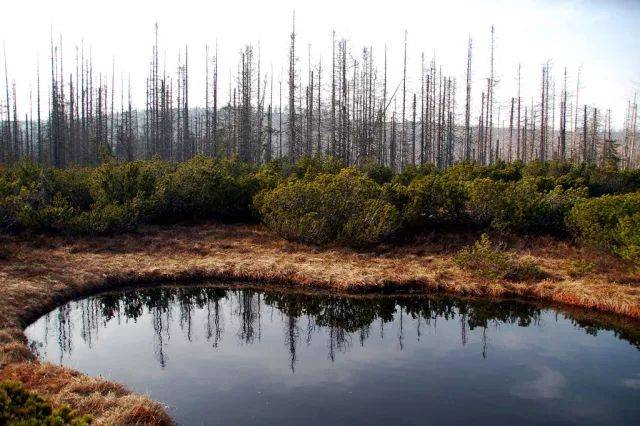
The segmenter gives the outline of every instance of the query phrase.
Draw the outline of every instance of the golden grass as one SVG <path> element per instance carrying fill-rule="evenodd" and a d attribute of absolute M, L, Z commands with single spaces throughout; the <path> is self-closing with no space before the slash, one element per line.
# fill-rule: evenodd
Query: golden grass
<path fill-rule="evenodd" d="M 27 388 L 36 391 L 56 405 L 66 403 L 79 414 L 92 414 L 95 425 L 172 425 L 172 421 L 165 411 L 164 407 L 145 396 L 131 394 L 128 390 L 121 385 L 103 379 L 86 376 L 67 368 L 46 363 L 32 362 L 24 362 L 7 365 L 0 372 L 0 379 L 20 380 Z"/>
<path fill-rule="evenodd" d="M 0 236 L 3 255 L 0 259 L 0 378 L 20 379 L 27 387 L 58 403 L 67 403 L 81 412 L 92 414 L 97 424 L 165 424 L 171 421 L 160 405 L 143 396 L 134 395 L 120 385 L 83 375 L 65 368 L 35 361 L 21 330 L 31 321 L 69 299 L 124 285 L 137 284 L 142 285 L 165 281 L 196 281 L 202 279 L 238 280 L 339 291 L 362 292 L 385 290 L 423 292 L 443 292 L 482 297 L 515 297 L 562 303 L 640 318 L 640 275 L 627 264 L 613 257 L 549 238 L 531 238 L 512 241 L 508 247 L 519 257 L 534 260 L 550 277 L 537 282 L 517 283 L 481 279 L 457 267 L 452 260 L 453 254 L 463 246 L 472 242 L 477 235 L 425 236 L 413 243 L 400 246 L 379 246 L 363 251 L 335 247 L 321 248 L 284 241 L 260 225 L 225 225 L 207 223 L 196 226 L 144 227 L 140 232 L 113 237 L 70 238 L 46 236 Z M 575 266 L 578 261 L 593 263 L 593 267 L 576 275 Z"/>

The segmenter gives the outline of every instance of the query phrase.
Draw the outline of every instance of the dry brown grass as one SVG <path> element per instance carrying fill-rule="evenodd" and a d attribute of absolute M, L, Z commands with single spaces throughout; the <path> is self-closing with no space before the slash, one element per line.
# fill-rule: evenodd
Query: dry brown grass
<path fill-rule="evenodd" d="M 343 248 L 320 248 L 284 241 L 260 225 L 225 225 L 207 223 L 196 226 L 147 227 L 136 233 L 114 237 L 72 238 L 45 236 L 0 236 L 0 247 L 9 255 L 0 257 L 0 378 L 18 378 L 29 388 L 59 403 L 67 403 L 84 413 L 91 413 L 98 424 L 164 424 L 170 421 L 162 407 L 147 397 L 134 395 L 119 385 L 86 376 L 61 367 L 35 361 L 22 332 L 25 325 L 69 299 L 124 285 L 178 280 L 191 281 L 202 279 L 238 280 L 356 292 L 383 290 L 457 293 L 466 296 L 515 297 L 563 303 L 640 318 L 640 275 L 627 264 L 612 257 L 549 238 L 529 238 L 510 242 L 510 247 L 519 257 L 533 259 L 550 277 L 538 282 L 516 283 L 480 279 L 456 267 L 452 260 L 454 253 L 477 236 L 469 235 L 423 236 L 413 243 L 400 246 L 378 246 L 364 252 Z M 586 273 L 574 274 L 576 261 L 590 261 L 594 266 Z"/>
<path fill-rule="evenodd" d="M 55 405 L 65 403 L 80 414 L 91 414 L 94 418 L 94 424 L 101 425 L 171 425 L 172 421 L 165 411 L 164 407 L 145 396 L 132 394 L 123 386 L 103 379 L 86 376 L 67 368 L 46 363 L 32 362 L 11 363 L 0 371 L 0 379 L 20 380 L 27 388 L 34 390 L 51 401 Z"/>

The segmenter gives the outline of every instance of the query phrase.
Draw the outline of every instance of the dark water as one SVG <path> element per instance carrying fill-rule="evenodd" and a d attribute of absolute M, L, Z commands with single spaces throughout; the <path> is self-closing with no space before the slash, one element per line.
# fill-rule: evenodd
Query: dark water
<path fill-rule="evenodd" d="M 62 306 L 27 328 L 27 335 L 43 359 L 118 381 L 169 405 L 171 413 L 180 424 L 618 424 L 640 424 L 640 328 L 630 324 L 616 326 L 589 315 L 589 320 L 581 313 L 568 314 L 519 302 L 467 301 L 452 298 L 404 297 L 352 298 L 312 294 L 215 287 L 163 287 L 100 295 Z"/>

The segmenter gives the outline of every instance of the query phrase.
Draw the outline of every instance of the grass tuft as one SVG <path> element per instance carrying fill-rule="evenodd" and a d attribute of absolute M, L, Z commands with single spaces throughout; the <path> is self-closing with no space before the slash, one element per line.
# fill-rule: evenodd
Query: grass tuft
<path fill-rule="evenodd" d="M 481 238 L 471 246 L 463 248 L 454 257 L 454 262 L 461 268 L 470 272 L 475 275 L 490 279 L 505 279 L 516 282 L 538 280 L 545 278 L 547 275 L 533 260 L 519 260 L 513 255 L 504 251 L 502 247 L 494 245 L 486 234 L 482 234 Z"/>

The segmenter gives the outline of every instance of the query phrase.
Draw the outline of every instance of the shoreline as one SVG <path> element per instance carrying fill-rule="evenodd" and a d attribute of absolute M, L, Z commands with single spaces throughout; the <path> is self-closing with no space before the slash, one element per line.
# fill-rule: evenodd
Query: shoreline
<path fill-rule="evenodd" d="M 511 249 L 519 257 L 533 258 L 551 277 L 537 282 L 517 283 L 479 279 L 456 267 L 451 258 L 457 249 L 472 241 L 474 236 L 460 235 L 447 236 L 444 240 L 427 239 L 402 246 L 381 246 L 365 252 L 344 248 L 322 248 L 287 242 L 260 225 L 226 225 L 211 222 L 192 226 L 145 227 L 139 233 L 107 237 L 69 239 L 61 236 L 0 236 L 0 244 L 8 248 L 7 259 L 0 260 L 0 379 L 14 378 L 23 381 L 26 387 L 52 400 L 54 404 L 67 403 L 81 412 L 92 414 L 96 424 L 120 424 L 136 422 L 144 424 L 172 424 L 164 407 L 145 396 L 133 394 L 120 385 L 101 378 L 93 378 L 66 368 L 39 362 L 28 347 L 23 331 L 28 324 L 58 306 L 71 300 L 121 288 L 173 283 L 192 284 L 213 281 L 228 283 L 264 283 L 266 287 L 293 288 L 297 291 L 311 290 L 336 294 L 444 294 L 478 298 L 516 298 L 529 302 L 556 305 L 565 310 L 602 312 L 632 326 L 640 319 L 640 275 L 615 258 L 572 245 L 566 242 L 542 237 L 517 242 Z M 596 265 L 593 271 L 580 278 L 570 278 L 567 262 L 591 258 Z"/>

